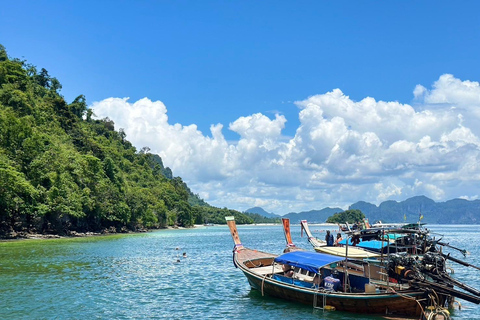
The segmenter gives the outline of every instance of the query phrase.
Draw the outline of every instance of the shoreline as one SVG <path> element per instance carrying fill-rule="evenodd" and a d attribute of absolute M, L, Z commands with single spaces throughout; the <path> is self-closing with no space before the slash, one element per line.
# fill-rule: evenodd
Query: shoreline
<path fill-rule="evenodd" d="M 196 229 L 222 226 L 227 227 L 227 224 L 210 224 L 206 225 L 200 224 L 196 224 L 191 227 L 174 227 L 170 226 L 163 228 L 145 229 L 134 231 L 129 231 L 113 232 L 107 229 L 102 232 L 80 232 L 72 231 L 67 235 L 45 234 L 40 233 L 20 232 L 15 233 L 15 235 L 8 235 L 0 236 L 0 242 L 22 241 L 27 240 L 38 240 L 61 239 L 96 237 L 113 235 L 132 234 L 138 234 L 166 230 L 175 230 Z M 259 223 L 257 224 L 243 224 L 237 226 L 278 226 L 282 223 Z M 458 224 L 454 225 L 444 224 L 433 224 L 429 226 L 449 226 L 451 227 L 480 226 L 480 224 L 471 225 L 469 224 Z M 324 227 L 336 227 L 339 225 L 324 223 L 313 223 L 309 226 Z M 301 225 L 299 224 L 291 224 L 294 225 Z"/>
<path fill-rule="evenodd" d="M 60 239 L 68 239 L 79 238 L 96 237 L 113 235 L 132 234 L 139 234 L 157 231 L 166 230 L 174 230 L 191 229 L 205 227 L 202 225 L 195 225 L 189 228 L 185 227 L 173 227 L 169 226 L 164 228 L 149 229 L 145 229 L 134 231 L 113 232 L 110 230 L 105 230 L 102 232 L 81 232 L 71 231 L 68 235 L 46 234 L 41 233 L 19 232 L 15 233 L 15 235 L 8 236 L 8 235 L 0 237 L 0 242 L 20 241 L 29 240 L 37 240 Z"/>
<path fill-rule="evenodd" d="M 44 233 L 34 233 L 22 231 L 23 232 L 16 232 L 13 236 L 12 234 L 3 236 L 0 237 L 0 242 L 20 241 L 29 240 L 37 240 L 60 239 L 80 238 L 93 237 L 106 236 L 110 235 L 133 234 L 138 234 L 166 230 L 175 230 L 198 229 L 202 228 L 223 226 L 227 227 L 227 224 L 210 224 L 206 225 L 200 224 L 195 224 L 191 227 L 170 226 L 163 228 L 148 229 L 144 229 L 136 231 L 129 231 L 117 232 L 107 229 L 101 232 L 80 232 L 72 231 L 67 235 L 61 235 Z M 281 225 L 281 223 L 261 223 L 257 224 L 246 224 L 240 226 L 270 226 Z"/>

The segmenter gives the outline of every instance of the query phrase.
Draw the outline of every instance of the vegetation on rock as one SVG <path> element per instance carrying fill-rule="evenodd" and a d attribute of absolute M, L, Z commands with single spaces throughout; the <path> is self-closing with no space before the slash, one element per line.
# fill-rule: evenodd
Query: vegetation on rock
<path fill-rule="evenodd" d="M 164 167 L 160 156 L 149 153 L 148 146 L 139 151 L 127 140 L 123 129 L 115 130 L 114 122 L 107 118 L 99 120 L 92 119 L 94 110 L 87 108 L 86 97 L 80 95 L 68 104 L 60 93 L 62 85 L 44 69 L 40 70 L 22 60 L 9 58 L 4 47 L 0 45 L 0 236 L 10 237 L 29 232 L 60 234 L 69 234 L 73 232 L 100 232 L 104 230 L 121 231 L 177 226 L 189 227 L 196 223 L 225 223 L 223 217 L 234 214 L 238 223 L 254 223 L 254 217 L 233 210 L 214 208 L 192 193 L 180 177 L 174 177 L 170 169 Z"/>
<path fill-rule="evenodd" d="M 362 222 L 365 217 L 365 215 L 359 210 L 355 209 L 353 210 L 347 210 L 342 212 L 336 213 L 328 218 L 326 222 L 329 223 L 338 223 L 343 224 L 349 222 L 347 223 L 353 224 L 355 223 Z"/>

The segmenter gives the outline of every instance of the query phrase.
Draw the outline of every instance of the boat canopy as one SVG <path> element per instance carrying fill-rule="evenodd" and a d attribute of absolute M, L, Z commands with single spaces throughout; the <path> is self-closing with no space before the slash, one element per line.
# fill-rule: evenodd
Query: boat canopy
<path fill-rule="evenodd" d="M 355 259 L 360 259 L 376 257 L 380 256 L 380 254 L 364 249 L 351 246 L 348 247 L 348 252 L 347 251 L 347 247 L 336 247 L 323 246 L 319 247 L 315 247 L 315 250 L 320 253 L 332 255 L 345 258 L 348 253 L 348 258 Z"/>
<path fill-rule="evenodd" d="M 330 255 L 326 254 L 304 251 L 294 251 L 278 256 L 273 260 L 278 263 L 286 264 L 316 273 L 318 273 L 319 269 L 329 264 L 344 260 L 344 258 Z"/>
<path fill-rule="evenodd" d="M 383 242 L 378 240 L 371 240 L 367 241 L 362 241 L 355 246 L 357 247 L 378 252 L 384 247 L 388 246 L 388 242 L 386 241 Z M 345 246 L 347 243 L 347 239 L 343 239 L 343 240 L 338 243 Z M 349 242 L 349 246 L 352 246 L 352 242 L 350 240 Z"/>

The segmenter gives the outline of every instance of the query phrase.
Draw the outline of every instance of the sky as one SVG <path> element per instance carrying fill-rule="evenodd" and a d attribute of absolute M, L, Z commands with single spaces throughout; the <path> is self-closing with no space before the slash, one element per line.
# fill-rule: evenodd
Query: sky
<path fill-rule="evenodd" d="M 357 201 L 366 201 L 377 205 L 386 200 L 401 201 L 413 196 L 423 195 L 440 202 L 455 198 L 478 199 L 480 194 L 480 29 L 479 19 L 480 2 L 471 1 L 99 1 L 17 1 L 2 2 L 0 13 L 0 42 L 11 57 L 23 59 L 39 68 L 44 68 L 63 85 L 61 93 L 69 103 L 82 93 L 98 119 L 107 117 L 115 122 L 116 130 L 122 128 L 137 149 L 147 147 L 188 184 L 191 190 L 212 205 L 243 211 L 256 206 L 278 214 L 334 207 L 346 208 Z"/>

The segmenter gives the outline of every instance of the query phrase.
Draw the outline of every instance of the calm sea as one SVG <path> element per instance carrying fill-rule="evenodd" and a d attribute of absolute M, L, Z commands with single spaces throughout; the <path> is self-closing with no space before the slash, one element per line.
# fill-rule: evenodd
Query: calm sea
<path fill-rule="evenodd" d="M 14 241 L 16 242 L 0 242 L 0 319 L 290 319 L 332 319 L 381 319 L 373 316 L 347 314 L 337 311 L 326 312 L 272 298 L 262 297 L 259 292 L 250 290 L 245 277 L 232 263 L 233 242 L 226 225 L 182 230 L 165 230 L 142 234 L 69 239 Z M 282 226 L 239 226 L 240 238 L 245 246 L 278 253 L 284 249 L 285 241 Z M 463 226 L 430 226 L 431 230 L 445 236 L 444 240 L 454 246 L 466 249 L 471 253 L 464 260 L 480 267 L 479 226 Z M 451 264 L 455 271 L 454 276 L 480 290 L 480 270 Z M 452 319 L 480 319 L 480 306 L 461 300 L 462 309 L 454 311 Z M 306 237 L 300 238 L 300 227 L 295 224 L 292 228 L 293 241 L 299 246 L 309 248 Z M 319 236 L 322 227 L 311 225 L 311 229 Z M 451 252 L 455 257 L 462 258 L 461 253 Z M 182 257 L 184 251 L 187 255 L 186 259 Z"/>

